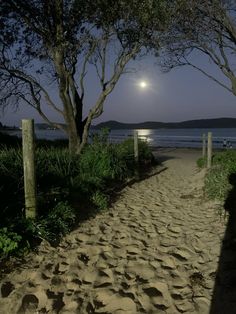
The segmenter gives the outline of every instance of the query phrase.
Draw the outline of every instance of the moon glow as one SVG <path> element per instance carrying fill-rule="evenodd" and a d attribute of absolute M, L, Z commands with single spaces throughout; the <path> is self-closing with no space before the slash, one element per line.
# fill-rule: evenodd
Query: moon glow
<path fill-rule="evenodd" d="M 145 89 L 147 86 L 147 82 L 145 81 L 141 81 L 139 84 L 140 88 Z"/>

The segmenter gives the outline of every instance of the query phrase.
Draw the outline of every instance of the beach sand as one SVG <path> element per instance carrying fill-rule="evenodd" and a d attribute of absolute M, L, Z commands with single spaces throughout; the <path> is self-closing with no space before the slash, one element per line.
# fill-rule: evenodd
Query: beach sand
<path fill-rule="evenodd" d="M 44 240 L 39 248 L 37 254 L 33 253 L 27 258 L 27 262 L 4 277 L 1 283 L 0 314 L 44 313 L 113 313 L 117 314 L 154 313 L 166 313 L 170 314 L 181 313 L 209 313 L 210 309 L 221 246 L 225 230 L 225 221 L 217 212 L 218 204 L 205 198 L 203 188 L 205 171 L 197 169 L 196 160 L 201 154 L 200 150 L 184 149 L 156 149 L 155 154 L 162 162 L 162 167 L 157 167 L 155 173 L 144 180 L 127 187 L 121 192 L 117 200 L 108 211 L 102 212 L 79 227 L 65 238 L 58 247 L 53 248 Z"/>

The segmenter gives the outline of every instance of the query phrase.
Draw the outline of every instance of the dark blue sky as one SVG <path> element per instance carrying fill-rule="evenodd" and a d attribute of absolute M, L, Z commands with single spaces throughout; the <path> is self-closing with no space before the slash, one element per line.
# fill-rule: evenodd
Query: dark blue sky
<path fill-rule="evenodd" d="M 162 73 L 151 57 L 147 57 L 130 65 L 138 70 L 134 73 L 126 74 L 121 78 L 112 94 L 107 98 L 102 116 L 95 120 L 93 124 L 96 124 L 102 121 L 113 120 L 125 122 L 159 121 L 168 122 L 207 118 L 226 117 L 236 117 L 236 97 L 223 88 L 200 73 L 188 67 L 175 69 L 166 74 Z M 20 125 L 21 118 L 34 118 L 36 122 L 42 122 L 38 114 L 24 104 L 17 112 L 11 108 L 7 108 L 4 115 L 0 119 L 3 124 Z M 86 99 L 86 108 L 95 101 L 98 87 L 94 72 L 88 75 L 86 83 L 89 87 Z M 197 56 L 195 61 L 204 66 L 215 75 L 219 75 L 217 69 L 204 58 Z M 148 89 L 141 89 L 137 83 L 144 79 L 149 83 Z M 54 120 L 61 121 L 54 113 L 48 111 L 50 117 Z M 51 90 L 52 94 L 55 92 Z"/>

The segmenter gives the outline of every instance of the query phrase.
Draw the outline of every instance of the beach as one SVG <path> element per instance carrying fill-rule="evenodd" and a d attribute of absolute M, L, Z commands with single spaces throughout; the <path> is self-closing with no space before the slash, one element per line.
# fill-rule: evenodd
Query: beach
<path fill-rule="evenodd" d="M 204 181 L 205 171 L 197 168 L 196 161 L 201 155 L 201 150 L 195 149 L 155 149 L 154 154 L 161 163 L 147 178 L 126 187 L 120 192 L 112 206 L 106 211 L 101 212 L 81 225 L 62 240 L 58 247 L 52 247 L 43 240 L 37 251 L 30 254 L 22 265 L 3 277 L 1 283 L 0 314 L 47 313 L 79 313 L 83 314 L 90 313 L 132 314 L 139 313 L 165 313 L 169 314 L 182 313 L 210 313 L 213 302 L 218 264 L 226 228 L 226 217 L 219 215 L 218 209 L 222 204 L 207 199 L 204 193 Z M 227 313 L 236 313 L 236 308 L 222 296 L 222 305 L 229 309 Z"/>

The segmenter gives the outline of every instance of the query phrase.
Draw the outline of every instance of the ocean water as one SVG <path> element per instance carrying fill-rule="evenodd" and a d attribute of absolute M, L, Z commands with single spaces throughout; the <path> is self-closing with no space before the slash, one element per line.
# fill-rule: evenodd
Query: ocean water
<path fill-rule="evenodd" d="M 197 148 L 201 148 L 202 144 L 202 135 L 205 134 L 207 135 L 208 132 L 212 132 L 213 143 L 213 147 L 217 148 L 221 148 L 223 144 L 223 140 L 226 139 L 226 141 L 230 142 L 234 149 L 236 146 L 236 128 L 223 128 L 221 129 L 218 128 L 214 129 L 143 129 L 137 130 L 140 138 L 148 142 L 150 146 L 157 147 L 182 147 Z M 110 135 L 111 141 L 115 142 L 119 142 L 124 138 L 133 136 L 134 130 L 112 130 Z"/>
<path fill-rule="evenodd" d="M 200 148 L 202 144 L 202 135 L 212 131 L 213 141 L 213 147 L 217 148 L 221 148 L 223 143 L 224 139 L 231 142 L 233 148 L 236 148 L 236 128 L 217 128 L 215 129 L 138 129 L 138 134 L 141 139 L 147 142 L 150 146 L 157 147 L 179 147 Z M 36 130 L 35 132 L 37 138 L 42 139 L 56 140 L 57 139 L 65 139 L 67 138 L 66 134 L 59 130 Z M 118 143 L 124 140 L 133 136 L 134 130 L 126 129 L 128 130 L 111 130 L 109 137 L 109 141 L 114 143 Z M 14 135 L 21 136 L 21 130 L 17 130 L 15 131 L 10 131 L 7 133 Z M 99 132 L 94 130 L 90 133 Z"/>

